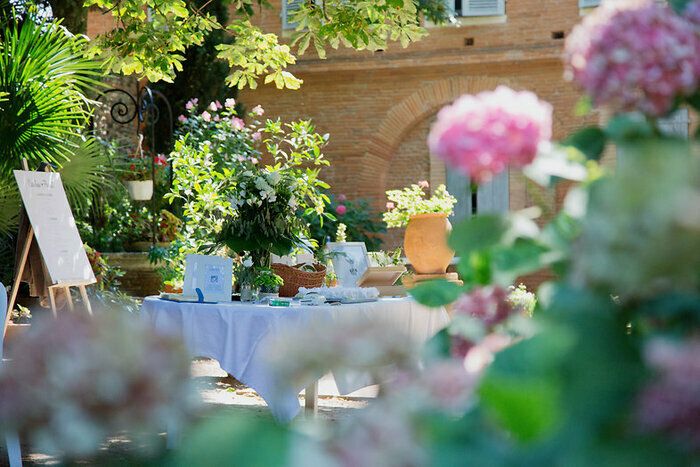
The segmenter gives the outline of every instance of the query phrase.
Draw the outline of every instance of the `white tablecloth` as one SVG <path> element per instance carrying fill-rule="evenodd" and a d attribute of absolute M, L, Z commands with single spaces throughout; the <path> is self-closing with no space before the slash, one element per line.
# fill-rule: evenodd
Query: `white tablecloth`
<path fill-rule="evenodd" d="M 266 402 L 274 417 L 283 423 L 295 417 L 300 409 L 298 394 L 304 387 L 280 387 L 280 382 L 274 379 L 273 370 L 264 355 L 267 342 L 273 339 L 276 332 L 295 326 L 303 326 L 306 321 L 323 314 L 324 319 L 342 320 L 352 316 L 361 319 L 388 321 L 419 342 L 424 342 L 448 324 L 450 318 L 444 308 L 430 309 L 422 306 L 410 298 L 386 298 L 375 302 L 335 306 L 301 306 L 297 304 L 286 308 L 236 302 L 213 304 L 180 303 L 161 300 L 156 297 L 147 297 L 143 302 L 142 317 L 155 327 L 157 332 L 181 337 L 192 356 L 207 357 L 217 360 L 221 368 L 256 391 Z M 366 379 L 336 374 L 336 383 L 342 395 L 353 392 L 368 384 Z"/>

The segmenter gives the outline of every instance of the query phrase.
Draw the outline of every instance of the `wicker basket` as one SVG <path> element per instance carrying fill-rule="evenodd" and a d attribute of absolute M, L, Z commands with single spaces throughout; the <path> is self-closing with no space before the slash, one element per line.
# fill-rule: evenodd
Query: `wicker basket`
<path fill-rule="evenodd" d="M 271 265 L 274 272 L 284 280 L 284 284 L 280 288 L 279 293 L 280 297 L 292 297 L 296 295 L 300 287 L 311 288 L 322 287 L 326 274 L 326 266 L 319 264 L 315 264 L 313 272 L 301 270 L 302 265 L 290 266 L 279 263 L 275 263 Z"/>

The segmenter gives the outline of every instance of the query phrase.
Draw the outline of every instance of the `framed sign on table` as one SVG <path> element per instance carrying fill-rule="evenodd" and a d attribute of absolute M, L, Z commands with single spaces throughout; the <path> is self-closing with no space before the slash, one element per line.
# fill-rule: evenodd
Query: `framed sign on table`
<path fill-rule="evenodd" d="M 359 281 L 369 267 L 369 258 L 367 252 L 366 246 L 364 242 L 329 242 L 326 247 L 331 258 L 334 270 L 338 280 L 338 284 L 342 287 L 353 287 L 357 286 Z"/>
<path fill-rule="evenodd" d="M 183 290 L 183 295 L 188 296 L 197 296 L 196 289 L 200 289 L 202 293 L 204 302 L 230 302 L 232 293 L 233 265 L 232 259 L 216 256 L 199 255 L 191 254 L 186 257 L 185 276 Z"/>

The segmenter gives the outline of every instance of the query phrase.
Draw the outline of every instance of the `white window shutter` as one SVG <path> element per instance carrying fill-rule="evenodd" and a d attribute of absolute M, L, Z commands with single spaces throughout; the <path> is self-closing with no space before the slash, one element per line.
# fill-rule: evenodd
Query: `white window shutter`
<path fill-rule="evenodd" d="M 504 213 L 509 211 L 509 171 L 507 170 L 495 176 L 490 182 L 480 185 L 476 194 L 476 201 L 473 197 L 469 180 L 461 173 L 447 166 L 446 171 L 446 183 L 449 193 L 456 197 L 458 201 L 454 208 L 452 220 L 453 225 L 462 220 L 471 218 L 474 214 L 495 213 Z"/>
<path fill-rule="evenodd" d="M 456 9 L 455 0 L 444 0 L 444 4 L 445 4 L 449 13 L 454 15 L 457 16 L 461 16 L 461 12 L 456 11 Z"/>
<path fill-rule="evenodd" d="M 289 15 L 300 8 L 300 6 L 304 0 L 281 0 L 282 6 L 282 13 L 281 13 L 283 29 L 287 30 L 296 28 L 296 23 L 289 21 Z"/>
<path fill-rule="evenodd" d="M 489 182 L 479 186 L 477 194 L 477 213 L 481 214 L 486 213 L 504 213 L 509 211 L 509 171 L 505 170 L 496 176 Z"/>
<path fill-rule="evenodd" d="M 448 192 L 458 200 L 454 207 L 454 211 L 451 220 L 453 224 L 472 217 L 473 213 L 472 195 L 469 180 L 460 172 L 448 166 L 446 168 L 446 185 Z"/>
<path fill-rule="evenodd" d="M 505 0 L 462 0 L 462 16 L 470 17 L 479 16 L 496 16 L 505 15 Z"/>
<path fill-rule="evenodd" d="M 661 132 L 668 136 L 675 136 L 682 137 L 687 139 L 689 136 L 689 126 L 690 122 L 688 110 L 687 108 L 681 108 L 669 116 L 658 120 L 658 125 Z"/>
<path fill-rule="evenodd" d="M 588 8 L 600 6 L 601 0 L 579 0 L 579 7 L 582 8 Z"/>

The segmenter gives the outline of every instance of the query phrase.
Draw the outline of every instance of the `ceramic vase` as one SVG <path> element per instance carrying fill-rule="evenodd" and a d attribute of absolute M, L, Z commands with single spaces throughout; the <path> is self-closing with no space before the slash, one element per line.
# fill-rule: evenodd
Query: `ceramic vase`
<path fill-rule="evenodd" d="M 406 230 L 404 240 L 404 252 L 417 274 L 445 274 L 454 256 L 454 251 L 448 247 L 447 239 L 452 227 L 445 213 L 427 213 L 411 216 Z"/>

